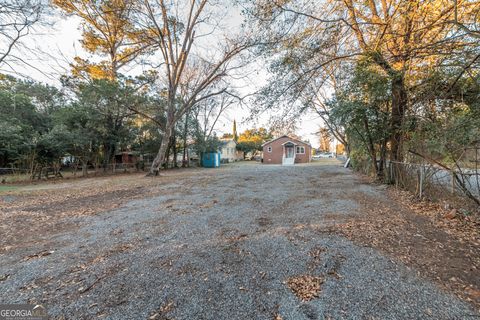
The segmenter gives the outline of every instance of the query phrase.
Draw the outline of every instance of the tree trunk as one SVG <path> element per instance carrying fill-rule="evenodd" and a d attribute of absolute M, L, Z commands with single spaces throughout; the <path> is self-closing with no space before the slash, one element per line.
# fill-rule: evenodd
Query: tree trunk
<path fill-rule="evenodd" d="M 105 144 L 104 142 L 104 152 L 103 167 L 103 171 L 106 172 L 108 171 L 108 166 L 112 164 L 112 169 L 111 167 L 112 172 L 115 172 L 115 167 L 114 163 L 116 150 L 116 146 L 115 143 L 110 142 L 106 142 Z"/>
<path fill-rule="evenodd" d="M 32 154 L 30 165 L 30 179 L 33 180 L 35 176 L 36 165 L 35 164 L 35 154 Z"/>
<path fill-rule="evenodd" d="M 350 155 L 351 151 L 350 146 L 349 144 L 344 144 L 346 155 L 347 158 L 350 158 Z"/>
<path fill-rule="evenodd" d="M 183 150 L 182 163 L 182 167 L 186 167 L 187 165 L 187 151 L 186 140 L 184 140 L 183 145 Z"/>
<path fill-rule="evenodd" d="M 160 168 L 164 161 L 165 157 L 166 150 L 168 146 L 172 130 L 173 129 L 169 128 L 165 130 L 165 133 L 161 140 L 159 150 L 156 156 L 153 161 L 149 172 L 146 176 L 158 176 Z"/>
<path fill-rule="evenodd" d="M 385 175 L 386 159 L 386 149 L 387 141 L 383 141 L 380 148 L 380 157 L 379 162 L 377 175 L 377 179 L 380 181 L 384 181 Z"/>
<path fill-rule="evenodd" d="M 115 156 L 116 150 L 116 146 L 114 143 L 110 145 L 110 149 L 109 162 L 113 163 L 112 164 L 112 172 L 115 173 L 116 167 L 116 161 Z"/>
<path fill-rule="evenodd" d="M 73 176 L 76 177 L 79 164 L 79 161 L 77 160 L 75 160 L 73 164 Z"/>
<path fill-rule="evenodd" d="M 183 152 L 182 163 L 182 167 L 186 167 L 188 163 L 186 158 L 187 154 L 187 143 L 188 125 L 188 114 L 185 115 L 185 120 L 183 136 Z"/>
<path fill-rule="evenodd" d="M 402 128 L 406 110 L 407 100 L 407 92 L 405 86 L 404 79 L 403 75 L 398 75 L 392 79 L 392 106 L 391 117 L 390 160 L 393 161 L 402 161 L 403 159 L 402 149 L 403 135 L 403 130 Z"/>
<path fill-rule="evenodd" d="M 83 161 L 82 162 L 82 176 L 85 177 L 88 175 L 88 164 L 86 160 L 85 160 Z"/>
<path fill-rule="evenodd" d="M 177 161 L 177 149 L 176 140 L 176 136 L 174 133 L 172 136 L 172 142 L 173 160 L 173 166 L 174 168 L 178 168 Z"/>
<path fill-rule="evenodd" d="M 109 157 L 110 153 L 109 147 L 109 143 L 104 143 L 104 151 L 103 166 L 103 172 L 107 172 L 108 168 Z"/>
<path fill-rule="evenodd" d="M 377 159 L 375 146 L 369 128 L 369 124 L 366 116 L 365 114 L 363 118 L 364 124 L 364 128 L 366 132 L 367 138 L 367 148 L 370 154 L 371 159 L 372 163 L 372 167 L 374 171 L 374 174 L 377 178 L 379 172 L 377 163 Z"/>
<path fill-rule="evenodd" d="M 171 140 L 171 136 L 170 139 L 169 138 L 168 142 L 165 158 L 165 169 L 167 169 L 169 168 L 170 160 L 170 152 L 172 147 Z"/>
<path fill-rule="evenodd" d="M 98 174 L 99 169 L 99 165 L 98 152 L 95 156 L 94 162 L 95 160 L 94 167 L 94 175 L 97 176 Z"/>

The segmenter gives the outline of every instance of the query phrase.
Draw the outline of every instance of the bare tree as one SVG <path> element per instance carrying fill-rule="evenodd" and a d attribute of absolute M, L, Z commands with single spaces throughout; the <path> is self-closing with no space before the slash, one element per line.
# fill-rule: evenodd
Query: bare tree
<path fill-rule="evenodd" d="M 139 10 L 137 21 L 144 28 L 149 30 L 148 35 L 158 49 L 159 61 L 156 66 L 160 79 L 162 90 L 161 95 L 165 97 L 166 106 L 159 106 L 158 112 L 166 115 L 165 123 L 158 123 L 163 136 L 158 152 L 152 164 L 149 175 L 158 175 L 159 170 L 164 161 L 168 142 L 178 121 L 197 104 L 214 96 L 229 92 L 229 86 L 226 80 L 231 72 L 240 66 L 234 59 L 250 45 L 244 40 L 232 39 L 216 33 L 219 20 L 223 18 L 216 10 L 216 6 L 214 1 L 203 0 L 199 1 L 192 0 L 176 1 L 154 0 L 143 0 L 143 7 Z M 218 43 L 219 47 L 214 52 L 200 45 L 211 48 Z M 181 89 L 183 94 L 178 94 Z"/>
<path fill-rule="evenodd" d="M 475 38 L 480 39 L 480 2 L 474 2 L 468 3 L 467 1 L 457 0 L 453 0 L 454 10 L 454 18 L 452 22 L 460 29 L 470 36 Z M 461 18 L 459 11 L 462 10 L 461 15 L 466 21 Z"/>
<path fill-rule="evenodd" d="M 215 96 L 203 101 L 194 107 L 193 112 L 198 126 L 197 130 L 200 137 L 204 142 L 211 138 L 215 128 L 220 118 L 225 112 L 226 110 L 234 104 L 237 99 L 229 94 L 224 93 L 224 94 Z"/>
<path fill-rule="evenodd" d="M 14 71 L 14 67 L 9 59 L 12 58 L 17 61 L 20 61 L 24 60 L 19 57 L 13 55 L 14 49 L 19 46 L 21 40 L 31 32 L 34 25 L 39 22 L 44 6 L 41 0 L 2 0 L 0 3 L 0 66 L 7 65 Z"/>
<path fill-rule="evenodd" d="M 332 63 L 324 68 L 324 72 L 325 78 L 314 79 L 309 83 L 301 94 L 301 99 L 302 103 L 314 111 L 322 119 L 324 124 L 329 130 L 331 135 L 343 144 L 348 154 L 350 153 L 350 148 L 345 131 L 345 128 L 331 117 L 331 111 L 329 105 L 325 102 L 332 98 L 328 95 L 336 95 L 338 90 L 341 85 L 341 73 L 345 72 L 340 63 Z M 326 90 L 327 87 L 330 90 Z"/>
<path fill-rule="evenodd" d="M 274 40 L 267 47 L 276 61 L 275 67 L 280 71 L 275 75 L 278 80 L 274 83 L 273 95 L 289 95 L 295 101 L 313 79 L 329 77 L 325 74 L 328 67 L 338 61 L 368 59 L 389 76 L 391 83 L 390 139 L 389 143 L 391 160 L 401 160 L 403 156 L 402 148 L 404 137 L 405 118 L 411 102 L 410 89 L 422 74 L 431 68 L 437 66 L 443 57 L 463 50 L 468 44 L 449 22 L 454 18 L 454 2 L 445 0 L 431 1 L 371 0 L 366 1 L 348 0 L 335 1 L 325 0 L 316 2 L 298 1 L 265 0 L 256 2 L 252 15 L 259 29 L 268 29 L 267 36 Z M 458 17 L 465 17 L 465 7 L 478 5 L 477 1 L 459 1 Z M 473 37 L 473 27 L 467 25 Z"/>

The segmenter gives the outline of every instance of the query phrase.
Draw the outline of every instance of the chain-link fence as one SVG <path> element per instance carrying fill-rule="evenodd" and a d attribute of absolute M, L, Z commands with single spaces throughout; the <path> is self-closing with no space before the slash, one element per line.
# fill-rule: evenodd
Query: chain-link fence
<path fill-rule="evenodd" d="M 473 169 L 468 169 L 448 170 L 435 165 L 398 162 L 391 161 L 388 166 L 388 175 L 387 179 L 392 182 L 397 186 L 410 191 L 421 198 L 427 198 L 437 200 L 441 200 L 447 197 L 466 197 L 473 201 L 480 206 L 480 171 Z"/>

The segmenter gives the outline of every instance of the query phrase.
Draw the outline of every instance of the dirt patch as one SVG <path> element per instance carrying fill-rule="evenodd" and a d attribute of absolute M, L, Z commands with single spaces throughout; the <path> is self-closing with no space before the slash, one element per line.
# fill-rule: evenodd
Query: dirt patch
<path fill-rule="evenodd" d="M 479 225 L 477 220 L 471 216 L 456 215 L 452 218 L 448 214 L 450 210 L 445 210 L 438 204 L 419 202 L 406 193 L 392 188 L 387 190 L 390 200 L 386 199 L 380 200 L 364 193 L 355 193 L 351 195 L 361 206 L 362 215 L 352 216 L 347 222 L 332 226 L 330 230 L 341 234 L 359 244 L 373 247 L 399 259 L 407 265 L 416 269 L 422 276 L 430 278 L 445 288 L 450 290 L 460 297 L 474 304 L 476 308 L 480 308 L 480 244 Z"/>
<path fill-rule="evenodd" d="M 32 212 L 44 212 L 48 210 L 48 214 L 52 215 L 64 213 L 69 213 L 70 216 L 77 214 L 86 214 L 93 213 L 99 210 L 103 210 L 112 209 L 116 203 L 120 204 L 122 198 L 128 197 L 129 199 L 139 194 L 143 194 L 147 191 L 142 187 L 138 187 L 133 189 L 116 190 L 103 192 L 99 192 L 99 193 L 71 199 L 53 199 L 53 201 L 44 201 L 38 204 L 31 206 L 27 206 L 23 208 L 23 211 Z"/>
<path fill-rule="evenodd" d="M 52 238 L 60 234 L 78 229 L 81 225 L 74 219 L 115 209 L 132 200 L 160 194 L 168 194 L 176 190 L 164 190 L 163 186 L 169 184 L 191 171 L 181 172 L 155 179 L 147 178 L 142 174 L 123 176 L 114 176 L 106 178 L 75 180 L 55 184 L 51 183 L 35 186 L 39 189 L 27 190 L 22 190 L 14 194 L 15 200 L 1 203 L 0 220 L 0 253 L 10 251 L 16 248 L 28 248 L 34 246 L 48 246 Z M 184 188 L 191 187 L 191 183 L 185 183 Z"/>
<path fill-rule="evenodd" d="M 453 319 L 476 313 L 465 303 L 416 274 L 417 268 L 406 268 L 394 255 L 404 254 L 400 247 L 417 233 L 429 237 L 424 231 L 430 218 L 413 214 L 411 208 L 405 208 L 405 214 L 398 214 L 397 204 L 386 211 L 376 210 L 391 200 L 382 188 L 364 183 L 340 165 L 292 167 L 254 165 L 225 170 L 171 171 L 160 177 L 128 176 L 84 180 L 48 186 L 26 192 L 14 192 L 12 201 L 0 202 L 0 251 L 0 296 L 1 300 L 11 303 L 26 301 L 47 304 L 52 317 L 58 319 L 74 314 L 83 319 L 102 317 L 114 318 L 193 319 L 201 318 L 230 319 L 280 318 L 287 319 L 316 319 L 364 318 L 366 314 L 379 319 L 391 316 L 401 319 L 415 318 L 427 309 L 434 310 L 436 318 Z M 442 251 L 429 250 L 435 243 L 411 243 L 410 251 L 418 251 L 411 262 L 421 262 L 420 256 L 442 255 Z M 438 240 L 445 247 L 447 238 L 456 243 L 460 240 L 445 230 Z M 5 232 L 24 224 L 27 231 L 13 237 Z M 359 246 L 338 235 L 340 233 L 366 246 Z M 384 237 L 374 233 L 383 228 L 391 233 Z M 239 190 L 233 186 L 240 181 L 249 187 Z M 441 227 L 431 223 L 431 232 L 437 232 Z M 431 265 L 440 265 L 444 262 L 439 257 Z M 289 184 L 282 183 L 289 176 Z"/>
<path fill-rule="evenodd" d="M 143 188 L 136 188 L 132 190 L 118 190 L 102 192 L 100 189 L 97 195 L 88 195 L 71 199 L 58 200 L 56 196 L 53 200 L 42 196 L 38 200 L 38 204 L 27 206 L 18 211 L 18 208 L 6 208 L 0 226 L 2 233 L 2 238 L 0 242 L 0 252 L 7 251 L 16 247 L 27 247 L 34 243 L 42 242 L 47 243 L 47 235 L 53 236 L 59 234 L 68 230 L 77 228 L 80 226 L 71 219 L 73 218 L 88 215 L 96 214 L 96 213 L 113 209 L 138 196 L 142 195 Z"/>

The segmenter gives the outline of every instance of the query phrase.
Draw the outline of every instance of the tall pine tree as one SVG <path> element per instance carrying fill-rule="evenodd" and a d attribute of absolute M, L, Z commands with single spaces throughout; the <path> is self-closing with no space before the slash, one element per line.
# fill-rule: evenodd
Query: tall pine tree
<path fill-rule="evenodd" d="M 236 126 L 236 121 L 234 118 L 233 127 L 233 138 L 236 143 L 238 140 L 238 136 Z"/>

